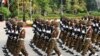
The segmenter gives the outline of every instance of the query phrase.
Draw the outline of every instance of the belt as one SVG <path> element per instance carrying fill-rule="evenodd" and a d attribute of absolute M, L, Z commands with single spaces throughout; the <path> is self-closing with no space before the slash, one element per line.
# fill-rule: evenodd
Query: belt
<path fill-rule="evenodd" d="M 56 40 L 57 40 L 57 38 L 52 38 L 49 40 L 53 40 L 51 39 Z"/>
<path fill-rule="evenodd" d="M 91 38 L 86 38 L 86 40 L 91 40 Z"/>
<path fill-rule="evenodd" d="M 25 40 L 23 38 L 19 38 L 18 40 Z"/>

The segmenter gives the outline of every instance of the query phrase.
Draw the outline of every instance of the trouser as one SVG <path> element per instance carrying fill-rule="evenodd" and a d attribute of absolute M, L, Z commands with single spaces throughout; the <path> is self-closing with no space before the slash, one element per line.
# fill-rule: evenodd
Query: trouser
<path fill-rule="evenodd" d="M 71 36 L 71 40 L 70 45 L 71 48 L 75 46 L 74 44 L 76 43 L 74 42 L 75 40 L 74 36 Z"/>
<path fill-rule="evenodd" d="M 43 44 L 42 40 L 43 41 L 40 36 L 39 38 L 38 36 L 38 39 L 36 43 L 36 46 L 41 49 L 41 45 Z"/>
<path fill-rule="evenodd" d="M 98 33 L 97 37 L 97 41 L 96 44 L 99 45 L 100 45 L 100 35 Z"/>
<path fill-rule="evenodd" d="M 71 48 L 72 37 L 70 36 L 69 35 L 68 42 L 68 47 Z"/>
<path fill-rule="evenodd" d="M 97 34 L 95 33 L 94 32 L 91 40 L 92 40 L 92 43 L 95 43 L 97 40 Z"/>
<path fill-rule="evenodd" d="M 83 49 L 82 56 L 86 56 L 85 55 L 87 52 L 89 49 L 94 55 L 95 51 L 93 48 L 91 40 L 87 39 L 86 38 Z"/>
<path fill-rule="evenodd" d="M 53 39 L 50 40 L 46 53 L 47 51 L 47 56 L 51 56 L 50 55 L 53 50 L 58 54 L 58 56 L 62 55 L 61 54 L 57 46 L 57 44 L 55 40 Z"/>
<path fill-rule="evenodd" d="M 59 37 L 62 41 L 63 32 L 62 30 Z"/>
<path fill-rule="evenodd" d="M 43 47 L 42 46 L 43 51 L 47 51 L 46 50 L 48 46 L 49 41 L 50 40 L 46 39 L 45 40 Z"/>
<path fill-rule="evenodd" d="M 43 48 L 45 44 L 45 41 L 47 41 L 43 38 L 45 37 L 41 38 L 40 43 L 41 43 L 40 46 L 41 49 L 44 50 Z"/>
<path fill-rule="evenodd" d="M 9 35 L 7 41 L 6 45 L 9 50 L 9 45 L 11 38 L 10 40 L 10 36 Z"/>
<path fill-rule="evenodd" d="M 36 45 L 37 37 L 36 33 L 33 37 L 32 41 L 30 42 L 33 43 Z"/>
<path fill-rule="evenodd" d="M 80 38 L 78 44 L 77 44 L 78 46 L 77 47 L 79 47 L 77 48 L 77 52 L 81 52 L 83 47 L 83 39 Z M 79 44 L 79 45 L 78 44 Z"/>
<path fill-rule="evenodd" d="M 75 36 L 75 40 L 74 43 L 75 41 L 74 48 L 76 51 L 78 47 L 79 38 L 76 34 Z"/>
<path fill-rule="evenodd" d="M 35 42 L 36 47 L 38 47 L 38 43 L 40 39 L 40 38 L 37 34 Z"/>
<path fill-rule="evenodd" d="M 28 54 L 26 50 L 24 49 L 26 48 L 18 48 L 18 50 L 17 48 L 13 54 L 15 56 L 19 56 L 19 54 L 21 51 L 24 56 L 28 56 Z"/>
<path fill-rule="evenodd" d="M 60 33 L 62 34 L 61 38 L 62 42 L 65 43 L 66 35 L 66 33 L 64 31 Z"/>
<path fill-rule="evenodd" d="M 67 38 L 66 43 L 66 44 L 64 45 L 69 46 L 70 40 L 70 33 L 68 31 L 66 38 Z"/>

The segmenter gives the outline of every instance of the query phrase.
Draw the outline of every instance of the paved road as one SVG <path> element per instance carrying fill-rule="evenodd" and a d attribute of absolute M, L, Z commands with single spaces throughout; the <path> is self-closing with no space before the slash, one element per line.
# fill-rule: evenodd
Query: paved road
<path fill-rule="evenodd" d="M 25 45 L 27 52 L 28 50 L 29 56 L 41 56 L 34 50 L 36 49 L 31 48 L 29 44 L 30 44 L 30 40 L 34 37 L 33 36 L 32 28 L 28 28 L 30 27 L 26 28 L 25 27 L 26 32 Z M 6 44 L 7 36 L 6 34 L 5 36 L 5 32 L 4 28 L 5 26 L 5 22 L 0 22 L 0 56 L 5 56 L 3 51 L 1 50 L 3 50 L 2 47 Z M 65 56 L 74 56 L 72 54 L 68 53 L 64 50 L 62 50 L 59 46 L 60 51 L 61 51 L 62 55 Z M 51 55 L 54 56 L 58 56 L 56 55 Z M 98 53 L 99 54 L 100 54 L 100 52 Z M 59 45 L 58 43 L 58 47 Z M 42 53 L 41 51 L 40 53 Z M 45 54 L 44 52 L 43 54 Z M 88 56 L 87 54 L 86 56 Z M 100 56 L 100 55 L 99 55 L 99 56 Z"/>

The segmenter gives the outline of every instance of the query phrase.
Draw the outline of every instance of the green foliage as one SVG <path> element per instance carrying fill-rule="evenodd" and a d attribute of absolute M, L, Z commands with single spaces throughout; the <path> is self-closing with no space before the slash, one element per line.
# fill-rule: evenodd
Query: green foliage
<path fill-rule="evenodd" d="M 11 13 L 8 8 L 4 7 L 0 7 L 0 13 L 2 13 L 5 17 L 9 17 Z"/>
<path fill-rule="evenodd" d="M 10 2 L 10 8 L 9 9 L 11 13 L 11 17 L 17 16 L 18 15 L 17 6 L 16 0 L 12 0 L 8 1 Z"/>
<path fill-rule="evenodd" d="M 91 15 L 98 16 L 100 16 L 100 12 L 96 11 L 90 11 Z"/>
<path fill-rule="evenodd" d="M 32 1 L 30 0 L 10 0 L 10 6 L 11 16 L 14 16 L 18 15 L 19 18 L 23 18 L 23 13 L 27 14 L 26 15 L 25 17 L 29 19 L 30 17 L 29 13 L 30 15 L 30 1 L 31 1 L 32 5 L 31 4 L 32 8 L 32 15 L 33 13 L 32 17 L 35 18 L 39 16 L 40 17 L 44 16 L 45 17 L 59 17 L 61 12 L 62 12 L 63 9 L 64 16 L 65 15 L 71 17 L 72 16 L 73 17 L 77 16 L 75 17 L 80 16 L 87 14 L 85 13 L 89 11 L 92 9 L 96 9 L 96 1 L 94 0 L 32 0 Z M 93 12 L 93 15 L 99 15 L 99 13 L 95 12 Z M 19 1 L 20 5 L 19 3 L 19 8 L 20 8 L 18 12 L 18 6 L 17 8 L 18 4 L 17 2 Z M 23 10 L 23 9 L 25 9 L 24 13 Z M 91 4 L 95 5 L 95 6 L 91 6 L 93 5 Z M 19 16 L 17 13 L 19 12 Z M 23 6 L 24 3 L 24 8 Z M 62 3 L 60 2 L 62 1 Z"/>

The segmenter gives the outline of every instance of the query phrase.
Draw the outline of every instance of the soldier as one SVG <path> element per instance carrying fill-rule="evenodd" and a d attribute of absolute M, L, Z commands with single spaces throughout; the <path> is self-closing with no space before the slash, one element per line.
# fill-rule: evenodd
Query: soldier
<path fill-rule="evenodd" d="M 37 19 L 36 22 L 36 26 L 35 31 L 34 29 L 35 34 L 33 38 L 34 45 L 38 46 L 37 45 L 39 40 L 40 34 L 40 29 L 41 31 L 40 26 L 40 19 Z"/>
<path fill-rule="evenodd" d="M 81 52 L 84 44 L 84 41 L 86 37 L 86 29 L 87 31 L 86 26 L 84 22 L 82 22 L 81 27 L 81 33 L 80 40 L 79 44 L 80 44 L 79 48 L 79 52 Z"/>
<path fill-rule="evenodd" d="M 68 46 L 69 48 L 70 43 L 69 39 L 70 41 L 70 36 L 71 32 L 70 31 L 72 30 L 71 21 L 69 19 L 68 24 L 68 29 L 67 34 L 66 38 L 67 36 L 66 46 Z"/>
<path fill-rule="evenodd" d="M 37 32 L 37 26 L 38 20 L 36 18 L 33 22 L 33 31 L 34 35 L 32 41 L 31 39 L 31 44 L 34 43 L 35 45 L 35 41 L 37 37 L 36 38 Z"/>
<path fill-rule="evenodd" d="M 68 22 L 70 22 L 66 19 L 65 21 L 64 19 L 65 23 L 63 22 L 62 28 L 62 32 L 60 32 L 64 35 L 62 37 L 63 47 L 64 49 L 64 45 L 65 47 L 67 40 L 68 42 L 68 36 L 66 36 L 68 32 L 67 33 L 68 29 Z"/>
<path fill-rule="evenodd" d="M 24 42 L 25 34 L 25 29 L 21 29 L 23 30 L 20 32 L 18 41 L 16 45 L 16 51 L 15 49 L 13 55 L 15 56 L 19 56 L 19 54 L 21 51 L 23 55 L 28 56 L 28 54 L 25 48 Z"/>
<path fill-rule="evenodd" d="M 61 54 L 57 46 L 57 42 L 56 44 L 57 39 L 56 39 L 58 35 L 58 30 L 57 29 L 58 25 L 57 27 L 57 22 L 54 23 L 53 21 L 54 25 L 53 23 L 53 31 L 51 35 L 51 40 L 50 38 L 49 44 L 47 50 L 47 56 L 50 56 L 51 53 L 54 49 L 55 51 L 58 55 L 59 56 L 61 56 Z"/>
<path fill-rule="evenodd" d="M 68 19 L 65 19 L 64 20 L 60 22 L 60 25 L 61 27 L 60 28 L 61 28 L 61 33 L 60 33 L 60 37 L 63 43 L 62 45 L 64 47 L 66 43 L 67 40 L 67 37 L 66 35 L 68 30 Z M 61 34 L 63 35 L 61 36 Z M 61 37 L 62 37 L 62 38 Z"/>
<path fill-rule="evenodd" d="M 84 40 L 86 36 L 86 27 L 84 22 L 82 20 L 81 22 L 81 26 L 80 24 L 81 30 L 80 34 L 81 36 L 79 37 L 79 41 L 78 45 L 79 43 L 78 50 L 76 51 L 81 52 L 82 51 L 83 43 L 84 45 Z"/>
<path fill-rule="evenodd" d="M 12 25 L 9 20 L 8 22 L 7 20 L 6 24 L 8 37 L 6 45 L 9 50 L 9 44 L 11 39 L 10 35 L 11 36 L 12 29 Z"/>
<path fill-rule="evenodd" d="M 75 26 L 75 20 L 73 20 L 72 23 L 72 27 L 71 38 L 70 46 L 71 48 L 75 46 L 74 44 L 75 38 L 75 30 L 74 32 Z"/>
<path fill-rule="evenodd" d="M 8 32 L 8 34 L 9 36 L 8 36 L 8 40 L 7 40 L 7 47 L 10 52 L 13 53 L 13 50 L 14 50 L 14 37 L 15 37 L 15 32 L 14 31 L 15 31 L 15 28 L 13 28 L 13 25 L 14 27 L 17 25 L 13 23 L 16 23 L 15 21 L 13 22 L 11 21 L 8 22 L 11 23 L 11 26 L 10 26 L 10 32 Z M 12 23 L 11 22 L 12 22 Z M 14 24 L 14 25 L 13 24 Z"/>
<path fill-rule="evenodd" d="M 99 45 L 100 48 L 100 19 L 99 22 L 98 31 L 97 42 L 96 44 Z"/>
<path fill-rule="evenodd" d="M 82 54 L 82 56 L 86 56 L 85 55 L 89 49 L 91 52 L 91 56 L 93 54 L 94 55 L 98 55 L 95 53 L 95 49 L 94 51 L 91 40 L 93 32 L 93 30 L 91 26 L 91 22 L 89 20 L 88 24 L 87 28 L 88 27 L 86 34 L 86 36 L 84 46 Z"/>
<path fill-rule="evenodd" d="M 51 37 L 51 34 L 53 30 L 50 22 L 48 20 L 47 22 L 46 25 L 47 23 L 45 30 L 45 34 L 44 39 L 45 37 L 44 41 L 45 41 L 43 49 L 45 50 L 43 51 L 46 51 L 49 41 Z"/>
<path fill-rule="evenodd" d="M 76 37 L 76 41 L 75 44 L 76 42 L 75 47 L 76 52 L 78 49 L 80 38 L 80 33 L 81 31 L 80 24 L 79 22 L 76 26 L 76 34 L 75 39 Z"/>
<path fill-rule="evenodd" d="M 94 19 L 92 25 L 93 31 L 93 35 L 92 39 L 91 39 L 93 43 L 95 43 L 97 38 L 97 36 L 98 26 L 99 26 L 97 21 L 98 20 Z"/>
<path fill-rule="evenodd" d="M 71 20 L 68 27 L 69 34 L 68 39 L 68 47 L 71 48 L 72 48 L 71 45 L 72 41 L 71 43 L 72 39 L 72 34 L 71 36 L 72 32 L 73 27 L 72 29 L 73 25 Z"/>
<path fill-rule="evenodd" d="M 36 46 L 41 49 L 42 47 L 42 42 L 41 44 L 42 38 L 41 36 L 42 32 L 42 20 L 40 20 L 40 21 L 37 25 L 38 38 L 37 41 Z"/>
<path fill-rule="evenodd" d="M 40 36 L 40 38 L 38 42 L 39 46 L 39 48 L 43 50 L 42 48 L 43 48 L 45 41 L 44 36 L 45 38 L 45 33 L 46 25 L 46 21 L 45 20 L 41 20 L 41 26 L 40 30 L 41 28 L 40 34 L 39 38 Z"/>

